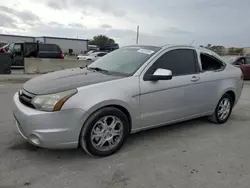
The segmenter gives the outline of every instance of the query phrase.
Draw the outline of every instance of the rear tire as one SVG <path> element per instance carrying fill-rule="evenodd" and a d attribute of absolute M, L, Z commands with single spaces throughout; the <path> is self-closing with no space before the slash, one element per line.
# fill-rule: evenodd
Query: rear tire
<path fill-rule="evenodd" d="M 112 107 L 106 107 L 108 108 L 103 108 L 97 111 L 93 114 L 88 119 L 82 129 L 80 137 L 80 146 L 89 154 L 94 156 L 98 156 L 102 157 L 111 155 L 116 152 L 121 148 L 125 141 L 129 133 L 129 122 L 127 116 L 123 112 L 116 108 Z"/>
<path fill-rule="evenodd" d="M 210 121 L 216 124 L 222 124 L 226 122 L 229 118 L 231 114 L 233 106 L 233 100 L 231 96 L 227 93 L 222 96 L 222 97 L 219 101 L 213 115 L 212 114 L 209 118 L 208 116 L 209 121 Z"/>

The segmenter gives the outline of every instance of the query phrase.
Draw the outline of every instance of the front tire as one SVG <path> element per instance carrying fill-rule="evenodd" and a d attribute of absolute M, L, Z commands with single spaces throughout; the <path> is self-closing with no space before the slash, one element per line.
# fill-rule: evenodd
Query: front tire
<path fill-rule="evenodd" d="M 97 111 L 93 114 L 90 117 L 86 122 L 81 132 L 80 140 L 80 144 L 83 149 L 88 153 L 94 156 L 108 156 L 116 152 L 121 148 L 127 137 L 129 133 L 129 122 L 127 116 L 123 112 L 116 108 L 110 107 L 106 107 L 108 108 L 103 108 Z"/>
<path fill-rule="evenodd" d="M 230 95 L 227 93 L 223 95 L 218 104 L 215 110 L 213 115 L 208 118 L 210 121 L 216 124 L 222 124 L 226 122 L 229 118 L 231 114 L 233 106 L 233 101 L 231 95 Z"/>

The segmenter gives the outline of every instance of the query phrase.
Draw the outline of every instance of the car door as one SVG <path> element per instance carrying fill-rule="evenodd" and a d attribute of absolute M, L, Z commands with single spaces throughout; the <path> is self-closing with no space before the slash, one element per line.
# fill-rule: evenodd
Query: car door
<path fill-rule="evenodd" d="M 198 113 L 197 109 L 197 105 L 196 101 L 200 98 L 199 94 L 196 90 L 197 85 L 199 81 L 199 67 L 197 58 L 197 54 L 194 48 L 178 48 L 165 51 L 158 56 L 155 62 L 151 63 L 142 74 L 140 78 L 140 99 L 141 121 L 142 122 L 141 127 L 148 127 L 186 118 L 202 112 L 202 108 Z M 167 69 L 172 71 L 173 76 L 171 80 L 161 80 L 154 82 L 150 81 L 146 81 L 142 78 L 148 74 L 152 74 L 159 68 Z"/>
<path fill-rule="evenodd" d="M 13 65 L 16 66 L 24 66 L 24 61 L 23 50 L 24 44 L 22 43 L 15 43 L 14 47 L 13 48 Z"/>
<path fill-rule="evenodd" d="M 241 64 L 240 67 L 243 73 L 245 79 L 250 79 L 250 57 L 244 57 L 244 64 Z"/>
<path fill-rule="evenodd" d="M 10 43 L 6 49 L 7 49 L 7 52 L 11 54 L 11 64 L 12 66 L 15 65 L 15 60 L 14 55 L 15 57 L 14 51 L 14 47 L 15 43 Z"/>
<path fill-rule="evenodd" d="M 196 83 L 195 88 L 197 93 L 196 97 L 196 105 L 194 106 L 197 112 L 206 113 L 203 115 L 211 115 L 214 111 L 222 94 L 223 80 L 228 77 L 228 73 L 224 70 L 226 66 L 226 64 L 220 60 L 220 57 L 212 52 L 209 51 L 205 49 L 199 49 L 198 52 L 198 60 L 200 64 L 201 71 L 199 75 L 200 80 Z"/>
<path fill-rule="evenodd" d="M 61 53 L 57 52 L 57 46 L 54 44 L 39 43 L 38 53 L 38 57 L 41 58 L 60 58 L 60 54 Z"/>

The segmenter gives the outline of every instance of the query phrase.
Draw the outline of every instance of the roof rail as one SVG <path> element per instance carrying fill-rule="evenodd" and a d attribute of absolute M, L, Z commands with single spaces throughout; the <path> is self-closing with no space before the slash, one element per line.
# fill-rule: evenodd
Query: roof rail
<path fill-rule="evenodd" d="M 164 48 L 165 47 L 175 46 L 178 47 L 186 46 L 184 47 L 195 47 L 189 44 L 166 44 L 164 45 L 160 46 Z"/>

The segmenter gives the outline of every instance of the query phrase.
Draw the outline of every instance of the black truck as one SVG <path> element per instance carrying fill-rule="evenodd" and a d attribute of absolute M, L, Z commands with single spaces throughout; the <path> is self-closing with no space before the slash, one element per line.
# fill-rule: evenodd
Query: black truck
<path fill-rule="evenodd" d="M 11 53 L 12 66 L 24 66 L 24 58 L 30 58 L 28 57 L 39 58 L 49 58 L 64 59 L 64 54 L 63 54 L 61 49 L 58 45 L 54 44 L 41 43 L 27 42 L 18 42 L 14 43 L 10 43 L 0 48 L 0 53 Z"/>

